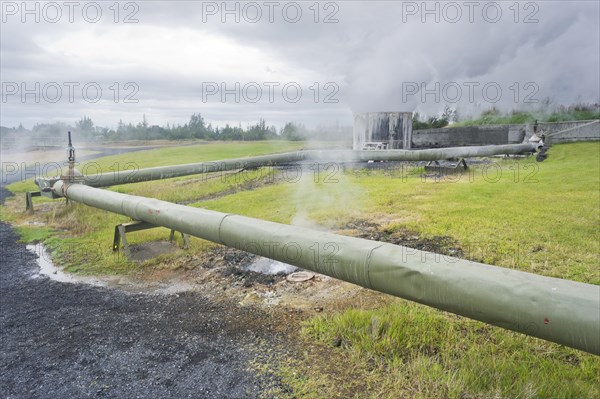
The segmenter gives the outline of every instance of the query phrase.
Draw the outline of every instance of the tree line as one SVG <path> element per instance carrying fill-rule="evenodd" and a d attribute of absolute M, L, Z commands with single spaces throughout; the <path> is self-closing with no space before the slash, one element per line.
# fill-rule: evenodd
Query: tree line
<path fill-rule="evenodd" d="M 314 137 L 323 140 L 333 140 L 351 137 L 351 126 L 345 127 L 337 126 L 324 127 L 324 126 L 309 130 L 302 123 L 288 122 L 279 130 L 273 125 L 269 126 L 265 120 L 261 118 L 259 122 L 242 127 L 241 122 L 237 127 L 227 124 L 223 127 L 217 126 L 207 123 L 200 113 L 194 113 L 187 123 L 174 125 L 167 124 L 166 126 L 150 125 L 144 115 L 142 120 L 136 124 L 124 123 L 121 119 L 116 128 L 109 128 L 95 125 L 90 117 L 84 116 L 73 125 L 62 122 L 48 123 L 37 123 L 31 130 L 23 127 L 22 124 L 15 128 L 2 127 L 0 132 L 4 135 L 18 135 L 22 137 L 26 135 L 32 138 L 39 137 L 62 137 L 68 130 L 88 141 L 161 140 L 190 140 L 194 139 L 207 140 L 235 140 L 240 141 L 273 140 L 277 139 L 294 141 L 307 140 Z"/>
<path fill-rule="evenodd" d="M 300 123 L 288 122 L 279 130 L 261 118 L 259 122 L 242 127 L 241 123 L 236 126 L 227 125 L 220 127 L 207 123 L 200 113 L 194 113 L 186 124 L 160 126 L 149 124 L 145 116 L 136 124 L 119 122 L 116 129 L 98 126 L 88 116 L 84 116 L 73 125 L 62 122 L 36 124 L 32 129 L 26 129 L 21 125 L 11 128 L 0 126 L 0 134 L 3 144 L 8 141 L 25 139 L 32 142 L 39 138 L 47 139 L 54 137 L 61 139 L 67 131 L 71 131 L 78 136 L 88 141 L 162 140 L 234 140 L 238 141 L 271 140 L 275 139 L 297 141 L 315 139 L 325 141 L 352 140 L 352 126 L 320 126 L 310 130 Z M 440 115 L 426 116 L 413 113 L 412 126 L 414 130 L 446 127 L 450 124 L 463 125 L 509 124 L 533 123 L 536 119 L 542 122 L 552 122 L 589 119 L 600 119 L 600 104 L 575 104 L 568 106 L 556 106 L 551 108 L 545 103 L 543 108 L 535 111 L 513 111 L 504 113 L 494 108 L 484 111 L 478 118 L 466 117 L 459 117 L 457 110 L 446 106 Z"/>

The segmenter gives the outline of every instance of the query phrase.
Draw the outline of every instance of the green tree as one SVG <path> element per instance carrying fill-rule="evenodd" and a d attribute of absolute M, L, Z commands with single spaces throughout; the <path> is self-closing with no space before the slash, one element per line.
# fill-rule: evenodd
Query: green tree
<path fill-rule="evenodd" d="M 196 114 L 194 113 L 190 118 L 188 125 L 189 133 L 190 137 L 202 139 L 207 138 L 208 130 L 206 126 L 203 118 L 200 113 Z"/>
<path fill-rule="evenodd" d="M 292 122 L 287 122 L 281 130 L 280 134 L 282 139 L 286 140 L 295 141 L 300 141 L 304 139 L 303 131 L 302 126 L 298 126 Z"/>
<path fill-rule="evenodd" d="M 78 121 L 77 120 L 75 127 L 77 131 L 83 135 L 87 136 L 91 136 L 95 134 L 94 124 L 90 117 L 84 116 Z"/>

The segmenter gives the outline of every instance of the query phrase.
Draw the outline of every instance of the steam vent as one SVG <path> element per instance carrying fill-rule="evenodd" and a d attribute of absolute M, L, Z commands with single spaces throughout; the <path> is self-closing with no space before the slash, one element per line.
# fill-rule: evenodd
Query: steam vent
<path fill-rule="evenodd" d="M 353 146 L 353 150 L 374 149 L 410 149 L 412 137 L 412 112 L 373 112 L 369 113 L 358 113 L 354 115 L 354 126 L 353 133 L 354 137 Z"/>

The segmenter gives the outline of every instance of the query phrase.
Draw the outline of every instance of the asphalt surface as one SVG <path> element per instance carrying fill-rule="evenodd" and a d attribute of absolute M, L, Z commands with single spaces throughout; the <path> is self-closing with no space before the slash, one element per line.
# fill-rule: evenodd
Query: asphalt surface
<path fill-rule="evenodd" d="M 240 331 L 233 318 L 223 314 L 228 310 L 195 293 L 185 293 L 177 295 L 133 295 L 114 289 L 56 282 L 45 277 L 33 278 L 37 266 L 34 255 L 15 242 L 17 238 L 8 225 L 0 222 L 0 235 L 2 243 L 0 322 L 2 349 L 0 356 L 0 395 L 5 398 L 58 398 L 81 397 L 158 398 L 230 398 L 257 397 L 259 390 L 258 381 L 248 369 L 248 361 L 253 357 L 244 348 L 253 337 L 253 333 Z"/>
<path fill-rule="evenodd" d="M 258 397 L 263 381 L 250 366 L 250 362 L 268 355 L 260 351 L 272 337 L 270 330 L 260 328 L 260 321 L 263 316 L 255 309 L 240 307 L 233 303 L 212 300 L 195 291 L 170 295 L 160 294 L 133 294 L 114 288 L 58 282 L 37 274 L 36 256 L 26 249 L 8 223 L 0 223 L 0 398 L 9 398 L 249 398 Z M 0 186 L 0 202 L 9 193 Z"/>

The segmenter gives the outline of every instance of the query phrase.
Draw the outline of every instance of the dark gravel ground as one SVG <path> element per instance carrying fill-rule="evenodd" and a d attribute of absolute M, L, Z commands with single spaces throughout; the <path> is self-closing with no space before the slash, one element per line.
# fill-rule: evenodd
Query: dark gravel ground
<path fill-rule="evenodd" d="M 258 397 L 266 381 L 249 367 L 251 360 L 268 361 L 269 351 L 261 348 L 272 348 L 277 336 L 266 322 L 269 318 L 256 309 L 240 307 L 225 300 L 216 301 L 193 291 L 174 295 L 132 294 L 117 289 L 57 282 L 44 277 L 33 278 L 38 268 L 35 255 L 28 251 L 8 224 L 0 222 L 0 398 L 74 398 L 97 397 L 124 398 L 236 398 Z M 0 187 L 0 202 L 9 192 Z"/>

